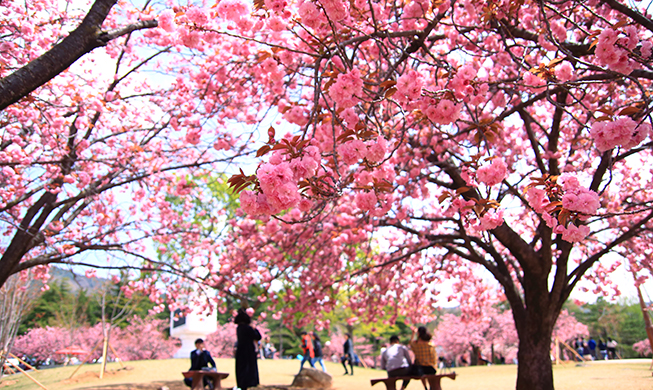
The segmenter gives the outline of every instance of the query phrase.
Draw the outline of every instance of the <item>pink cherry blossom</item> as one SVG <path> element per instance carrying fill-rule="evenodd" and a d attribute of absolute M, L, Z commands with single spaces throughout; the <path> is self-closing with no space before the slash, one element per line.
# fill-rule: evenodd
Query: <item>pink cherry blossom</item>
<path fill-rule="evenodd" d="M 414 101 L 418 99 L 421 95 L 422 85 L 421 76 L 416 71 L 412 70 L 398 78 L 396 86 L 398 93 L 402 94 L 404 97 L 410 101 Z"/>
<path fill-rule="evenodd" d="M 494 229 L 501 225 L 504 221 L 503 214 L 503 210 L 491 210 L 486 213 L 479 219 L 479 224 L 475 227 L 479 231 L 485 231 Z"/>
<path fill-rule="evenodd" d="M 651 133 L 651 126 L 646 123 L 640 125 L 629 117 L 621 117 L 612 122 L 602 121 L 593 123 L 590 133 L 595 142 L 597 149 L 602 152 L 612 149 L 618 146 L 622 146 L 629 149 L 638 145 Z"/>
<path fill-rule="evenodd" d="M 173 11 L 168 9 L 159 14 L 159 26 L 163 29 L 168 32 L 173 32 L 176 30 L 175 15 Z"/>
<path fill-rule="evenodd" d="M 369 211 L 375 208 L 377 203 L 377 198 L 374 192 L 361 192 L 356 195 L 355 203 L 357 207 L 365 211 Z"/>
<path fill-rule="evenodd" d="M 562 238 L 566 241 L 573 242 L 580 242 L 586 238 L 590 231 L 589 227 L 585 225 L 577 226 L 573 223 L 569 223 L 566 227 L 559 225 L 555 228 L 555 233 L 562 234 Z"/>
<path fill-rule="evenodd" d="M 562 199 L 563 207 L 569 210 L 591 215 L 595 214 L 600 205 L 599 197 L 597 193 L 593 191 L 585 189 L 579 189 L 579 191 L 565 194 Z"/>
<path fill-rule="evenodd" d="M 339 74 L 334 84 L 329 88 L 329 95 L 339 108 L 345 108 L 345 109 L 356 105 L 362 95 L 363 80 L 360 77 L 360 73 L 358 69 L 354 69 L 346 73 Z"/>
<path fill-rule="evenodd" d="M 506 178 L 507 172 L 507 167 L 504 161 L 500 158 L 496 158 L 492 160 L 491 164 L 483 166 L 478 169 L 476 173 L 477 180 L 488 185 L 489 186 L 493 186 L 502 182 Z"/>

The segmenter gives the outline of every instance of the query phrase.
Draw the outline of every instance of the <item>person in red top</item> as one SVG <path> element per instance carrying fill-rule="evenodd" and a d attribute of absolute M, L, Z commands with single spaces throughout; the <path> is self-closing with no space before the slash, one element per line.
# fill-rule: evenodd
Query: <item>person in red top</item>
<path fill-rule="evenodd" d="M 303 353 L 302 362 L 301 360 L 300 371 L 301 371 L 305 362 L 308 361 L 311 367 L 315 368 L 313 361 L 314 357 L 315 357 L 312 338 L 310 334 L 304 331 L 300 332 L 301 338 L 301 346 Z"/>

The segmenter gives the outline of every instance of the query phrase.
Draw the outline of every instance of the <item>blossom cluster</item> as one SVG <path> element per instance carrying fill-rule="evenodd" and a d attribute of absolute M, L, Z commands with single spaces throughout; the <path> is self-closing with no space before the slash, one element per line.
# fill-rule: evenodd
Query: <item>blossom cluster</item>
<path fill-rule="evenodd" d="M 575 176 L 562 176 L 561 178 L 563 191 L 565 192 L 562 198 L 563 207 L 568 210 L 577 212 L 588 215 L 592 215 L 596 213 L 600 205 L 599 197 L 597 193 L 581 186 L 578 180 Z"/>
<path fill-rule="evenodd" d="M 599 121 L 594 123 L 590 131 L 590 135 L 594 140 L 596 146 L 599 151 L 604 152 L 619 146 L 630 149 L 640 144 L 651 132 L 651 126 L 647 123 L 639 124 L 629 117 L 622 116 L 612 122 L 606 121 Z"/>
<path fill-rule="evenodd" d="M 302 199 L 299 193 L 298 182 L 316 174 L 321 158 L 318 148 L 312 145 L 305 147 L 303 155 L 288 161 L 281 152 L 277 151 L 271 157 L 268 163 L 264 163 L 258 168 L 257 175 L 261 189 L 260 194 L 253 191 L 243 191 L 240 196 L 241 208 L 247 213 L 254 216 L 266 214 L 275 214 L 298 205 Z"/>
<path fill-rule="evenodd" d="M 562 207 L 567 210 L 581 214 L 582 220 L 588 216 L 596 213 L 600 205 L 599 195 L 596 192 L 583 187 L 576 176 L 569 174 L 564 174 L 557 180 L 563 193 L 562 198 Z M 590 230 L 587 225 L 576 225 L 573 221 L 568 222 L 566 226 L 559 223 L 556 217 L 550 214 L 548 208 L 551 204 L 547 197 L 546 191 L 532 186 L 526 193 L 526 197 L 529 204 L 537 213 L 541 214 L 542 218 L 549 227 L 553 229 L 555 233 L 561 234 L 563 239 L 570 242 L 577 242 L 582 240 L 589 234 Z"/>
<path fill-rule="evenodd" d="M 611 28 L 606 28 L 600 33 L 596 47 L 596 56 L 599 64 L 606 66 L 611 70 L 625 74 L 630 74 L 637 64 L 634 60 L 629 57 L 629 52 L 636 47 L 639 42 L 637 35 L 637 29 L 633 26 L 629 26 L 625 28 L 625 36 L 620 37 L 618 32 Z"/>
<path fill-rule="evenodd" d="M 335 82 L 331 86 L 329 90 L 329 95 L 337 105 L 337 107 L 345 109 L 353 106 L 357 104 L 362 93 L 363 83 L 359 70 L 355 68 L 348 72 L 339 74 Z"/>
<path fill-rule="evenodd" d="M 416 70 L 410 70 L 404 74 L 397 79 L 396 87 L 399 95 L 409 101 L 414 101 L 419 99 L 422 91 L 423 82 L 420 75 Z"/>
<path fill-rule="evenodd" d="M 379 163 L 384 159 L 387 151 L 387 141 L 382 136 L 378 136 L 375 140 L 371 140 L 366 142 L 357 139 L 348 141 L 338 146 L 337 149 L 339 156 L 341 156 L 345 164 L 349 165 L 353 165 L 363 158 L 372 163 Z"/>
<path fill-rule="evenodd" d="M 478 231 L 486 231 L 494 229 L 500 226 L 504 222 L 503 211 L 502 209 L 490 209 L 483 215 L 479 219 L 478 224 L 474 228 Z"/>
<path fill-rule="evenodd" d="M 443 99 L 438 102 L 434 99 L 427 99 L 423 101 L 423 111 L 428 118 L 428 119 L 437 124 L 445 125 L 453 122 L 458 119 L 462 105 L 456 104 L 450 100 L 446 99 Z"/>
<path fill-rule="evenodd" d="M 486 184 L 489 186 L 493 186 L 502 182 L 506 178 L 507 172 L 507 167 L 504 161 L 499 158 L 495 158 L 490 165 L 483 166 L 478 168 L 476 175 L 478 181 Z"/>

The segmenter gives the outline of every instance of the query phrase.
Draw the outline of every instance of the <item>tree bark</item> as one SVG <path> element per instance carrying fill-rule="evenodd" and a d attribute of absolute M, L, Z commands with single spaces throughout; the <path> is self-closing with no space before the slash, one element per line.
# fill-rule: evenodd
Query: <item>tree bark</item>
<path fill-rule="evenodd" d="M 3 286 L 17 265 L 30 248 L 34 237 L 38 233 L 48 217 L 53 210 L 57 195 L 48 191 L 43 194 L 39 200 L 28 209 L 10 244 L 6 249 L 4 254 L 0 258 L 0 287 Z"/>
<path fill-rule="evenodd" d="M 517 329 L 519 340 L 519 347 L 517 356 L 518 362 L 518 368 L 516 390 L 554 390 L 551 358 L 550 354 L 551 350 L 551 338 L 555 315 L 544 312 L 535 312 L 528 310 L 524 324 L 517 325 Z"/>
<path fill-rule="evenodd" d="M 0 111 L 24 97 L 62 72 L 78 59 L 95 48 L 107 43 L 100 40 L 101 26 L 109 12 L 117 0 L 96 0 L 88 13 L 80 25 L 58 44 L 35 60 L 0 81 Z"/>

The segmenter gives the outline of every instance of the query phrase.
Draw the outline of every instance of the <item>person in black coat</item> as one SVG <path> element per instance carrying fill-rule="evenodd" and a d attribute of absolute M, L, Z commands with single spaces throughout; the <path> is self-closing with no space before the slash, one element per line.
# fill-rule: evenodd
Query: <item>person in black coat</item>
<path fill-rule="evenodd" d="M 234 321 L 237 326 L 237 341 L 236 354 L 235 358 L 237 387 L 242 390 L 246 390 L 251 387 L 255 387 L 259 385 L 259 376 L 257 362 L 257 354 L 255 345 L 262 337 L 258 330 L 251 326 L 251 319 L 244 309 L 239 309 Z"/>
<path fill-rule="evenodd" d="M 343 354 L 341 358 L 341 362 L 345 370 L 345 376 L 349 373 L 347 369 L 346 363 L 349 362 L 350 369 L 351 371 L 350 375 L 353 375 L 353 366 L 354 358 L 353 343 L 350 334 L 346 334 L 346 340 L 343 345 Z"/>
<path fill-rule="evenodd" d="M 209 351 L 205 349 L 204 342 L 201 338 L 195 341 L 196 350 L 192 351 L 190 355 L 191 361 L 191 367 L 188 371 L 199 371 L 208 368 L 210 364 L 215 370 L 216 364 L 211 355 Z M 204 377 L 204 386 L 209 386 L 212 390 L 213 386 L 213 383 L 211 379 Z M 185 378 L 184 381 L 187 386 L 192 387 L 192 378 Z"/>

